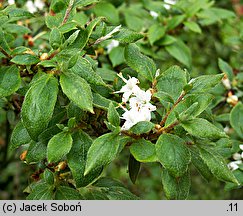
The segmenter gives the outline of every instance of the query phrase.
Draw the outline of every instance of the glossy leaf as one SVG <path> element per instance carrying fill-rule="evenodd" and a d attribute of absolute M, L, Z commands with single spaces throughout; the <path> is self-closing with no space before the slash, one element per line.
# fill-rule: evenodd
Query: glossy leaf
<path fill-rule="evenodd" d="M 72 138 L 71 134 L 67 132 L 62 132 L 52 137 L 48 143 L 47 150 L 47 155 L 48 161 L 49 163 L 53 162 L 57 162 L 59 161 L 71 150 L 73 141 Z"/>
<path fill-rule="evenodd" d="M 114 133 L 107 133 L 95 139 L 90 148 L 88 151 L 86 166 L 84 175 L 86 175 L 95 168 L 98 167 L 104 166 L 110 163 L 116 157 L 119 152 L 120 148 L 120 137 L 118 134 Z"/>
<path fill-rule="evenodd" d="M 38 57 L 34 55 L 28 54 L 20 54 L 22 55 L 17 55 L 13 58 L 11 59 L 11 63 L 12 62 L 19 65 L 31 65 L 36 64 L 40 61 Z"/>
<path fill-rule="evenodd" d="M 55 194 L 55 199 L 58 200 L 79 200 L 83 199 L 83 198 L 80 193 L 76 190 L 70 187 L 64 186 L 59 186 L 56 191 Z M 80 204 L 80 208 L 81 210 L 81 206 Z"/>
<path fill-rule="evenodd" d="M 141 166 L 140 162 L 138 162 L 131 154 L 129 157 L 128 169 L 129 175 L 130 178 L 133 183 L 134 185 L 136 181 L 140 170 L 140 164 Z"/>
<path fill-rule="evenodd" d="M 72 148 L 69 153 L 68 152 L 67 159 L 68 165 L 71 171 L 76 184 L 77 188 L 86 186 L 96 179 L 100 174 L 102 170 L 102 167 L 97 167 L 90 172 L 85 176 L 84 175 L 85 168 L 87 157 L 87 153 L 93 141 L 92 140 L 86 133 L 82 131 L 78 131 L 72 135 L 73 139 L 73 143 Z"/>
<path fill-rule="evenodd" d="M 223 74 L 219 74 L 217 75 L 206 75 L 200 76 L 196 78 L 191 80 L 190 83 L 193 86 L 191 90 L 190 89 L 190 93 L 201 93 L 206 92 L 210 90 L 218 84 L 219 84 L 223 77 Z"/>
<path fill-rule="evenodd" d="M 243 138 L 243 104 L 240 102 L 231 110 L 230 115 L 230 123 L 231 125 L 240 137 Z"/>
<path fill-rule="evenodd" d="M 200 154 L 202 158 L 209 168 L 215 177 L 222 181 L 231 182 L 238 184 L 238 182 L 233 174 L 229 169 L 226 164 L 225 161 L 222 156 L 219 155 L 219 154 L 212 150 L 208 148 L 200 148 Z"/>
<path fill-rule="evenodd" d="M 129 131 L 134 134 L 138 134 L 136 135 L 147 133 L 151 131 L 155 126 L 152 122 L 146 121 L 143 121 L 139 122 L 130 128 Z"/>
<path fill-rule="evenodd" d="M 188 164 L 189 164 L 191 160 L 191 156 L 189 151 L 185 145 L 185 144 L 184 140 L 179 137 L 175 135 L 169 134 L 161 134 L 159 138 L 156 143 L 156 153 L 159 161 L 173 176 L 177 177 L 181 176 L 186 172 L 188 168 Z"/>
<path fill-rule="evenodd" d="M 137 161 L 142 162 L 154 162 L 158 160 L 156 153 L 156 151 L 155 144 L 154 144 L 147 140 L 141 139 L 138 140 L 133 142 L 131 146 L 130 147 L 130 151 L 133 156 Z"/>
<path fill-rule="evenodd" d="M 215 126 L 211 123 L 204 119 L 200 118 L 195 118 L 181 123 L 182 127 L 190 134 L 194 136 L 202 138 L 217 139 L 227 137 L 227 136 L 224 131 L 221 130 Z"/>
<path fill-rule="evenodd" d="M 166 169 L 163 169 L 162 176 L 162 182 L 164 191 L 167 198 L 167 199 L 174 200 L 186 200 L 189 194 L 191 184 L 189 172 L 187 172 L 182 176 L 178 178 L 176 178 L 169 173 Z"/>
<path fill-rule="evenodd" d="M 73 73 L 62 73 L 60 77 L 60 83 L 63 91 L 65 95 L 67 95 L 68 98 L 82 109 L 89 111 L 93 113 L 93 108 L 92 104 L 93 100 L 90 86 L 88 84 L 84 79 Z"/>
<path fill-rule="evenodd" d="M 110 103 L 107 115 L 108 120 L 111 124 L 115 126 L 119 126 L 120 124 L 120 117 L 117 111 L 116 110 L 116 109 L 113 104 L 114 103 Z"/>
<path fill-rule="evenodd" d="M 163 73 L 157 78 L 157 83 L 156 88 L 160 91 L 168 93 L 173 99 L 175 101 L 177 100 L 181 93 L 183 89 L 187 82 L 187 79 L 186 72 L 179 67 L 177 66 L 172 66 Z"/>
<path fill-rule="evenodd" d="M 43 74 L 37 81 L 32 84 L 30 88 L 26 94 L 25 99 L 22 106 L 22 111 L 21 113 L 23 124 L 27 130 L 32 139 L 36 140 L 40 133 L 45 130 L 52 116 L 57 98 L 58 90 L 58 83 L 56 78 L 49 74 Z"/>
<path fill-rule="evenodd" d="M 128 65 L 133 69 L 146 78 L 151 81 L 153 81 L 156 71 L 156 66 L 152 59 L 149 58 L 141 53 L 138 47 L 134 44 L 129 44 L 125 49 L 125 58 Z"/>
<path fill-rule="evenodd" d="M 21 80 L 18 68 L 14 65 L 10 67 L 1 67 L 0 72 L 0 98 L 8 96 L 12 94 L 18 90 L 20 86 L 21 82 Z"/>
<path fill-rule="evenodd" d="M 191 68 L 192 60 L 191 51 L 187 45 L 182 41 L 181 40 L 177 40 L 176 42 L 172 44 L 165 47 L 166 51 L 172 56 L 180 62 L 189 68 Z"/>
<path fill-rule="evenodd" d="M 28 133 L 28 132 L 24 126 L 23 125 L 21 121 L 19 121 L 15 127 L 12 133 L 11 138 L 11 142 L 10 140 L 11 145 L 11 149 L 13 149 L 17 148 L 22 145 L 27 144 L 31 142 L 31 138 Z"/>

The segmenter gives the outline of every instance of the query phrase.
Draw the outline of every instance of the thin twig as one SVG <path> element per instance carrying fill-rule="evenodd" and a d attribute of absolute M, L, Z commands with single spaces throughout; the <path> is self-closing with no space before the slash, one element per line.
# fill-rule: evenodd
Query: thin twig
<path fill-rule="evenodd" d="M 11 57 L 4 49 L 3 50 L 1 46 L 0 48 L 0 52 L 1 52 L 9 59 L 11 59 Z"/>
<path fill-rule="evenodd" d="M 167 119 L 170 114 L 179 103 L 181 102 L 185 95 L 186 94 L 185 91 L 183 91 L 177 100 L 173 105 L 169 111 L 167 112 L 165 116 L 160 123 L 161 126 L 163 127 Z"/>
<path fill-rule="evenodd" d="M 62 22 L 62 25 L 66 23 L 69 17 L 72 10 L 74 4 L 74 0 L 70 0 L 68 7 L 65 14 L 64 18 Z"/>

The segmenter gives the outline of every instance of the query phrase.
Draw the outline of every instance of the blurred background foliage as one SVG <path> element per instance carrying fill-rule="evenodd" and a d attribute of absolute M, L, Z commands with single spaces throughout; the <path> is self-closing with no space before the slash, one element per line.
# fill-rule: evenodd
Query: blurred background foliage
<path fill-rule="evenodd" d="M 216 74 L 221 72 L 218 63 L 218 58 L 222 59 L 232 67 L 234 77 L 231 82 L 240 99 L 243 80 L 240 75 L 243 69 L 243 0 L 215 0 L 214 4 L 210 1 L 180 0 L 169 9 L 158 7 L 163 1 L 141 0 L 102 0 L 99 4 L 81 9 L 73 19 L 84 24 L 89 21 L 89 17 L 102 16 L 106 17 L 108 23 L 125 26 L 133 30 L 144 33 L 145 37 L 138 44 L 142 52 L 156 60 L 158 67 L 163 71 L 172 65 L 176 64 L 188 70 L 192 77 L 205 74 Z M 39 168 L 35 165 L 28 166 L 20 160 L 21 155 L 25 149 L 20 148 L 16 153 L 9 150 L 9 141 L 12 131 L 18 120 L 19 111 L 17 103 L 20 98 L 13 98 L 10 104 L 8 100 L 0 99 L 0 199 L 25 199 L 24 190 L 32 179 L 37 177 Z M 122 181 L 134 193 L 143 199 L 165 199 L 161 185 L 161 170 L 158 164 L 143 164 L 136 184 L 133 184 L 129 178 L 127 160 L 130 151 L 125 150 L 106 170 L 105 175 Z M 214 180 L 208 182 L 199 175 L 195 168 L 191 167 L 193 172 L 191 192 L 188 199 L 243 199 L 243 189 L 226 191 L 224 183 Z M 45 31 L 44 14 L 56 12 L 49 11 L 51 0 L 45 0 L 46 7 L 37 13 L 41 15 L 24 22 L 32 31 L 27 33 L 28 37 L 16 37 L 13 41 L 15 46 L 23 44 L 37 50 L 48 51 L 47 38 Z M 109 52 L 105 49 L 107 42 L 103 42 L 95 51 L 101 68 L 110 69 L 114 67 L 117 72 L 122 70 L 124 61 L 122 45 L 114 48 Z M 214 112 L 218 114 L 229 113 L 232 108 L 231 104 L 225 103 L 229 91 L 221 85 L 215 91 Z M 196 2 L 203 2 L 217 8 L 226 9 L 231 12 L 220 11 L 223 13 L 207 10 L 200 10 L 186 17 L 182 17 L 185 12 L 182 8 L 193 7 Z M 16 6 L 25 7 L 26 0 L 16 0 Z M 0 0 L 0 5 L 3 9 L 9 3 Z M 156 12 L 158 17 L 151 16 L 150 11 Z M 243 142 L 236 136 L 237 143 Z M 153 32 L 160 36 L 153 38 Z M 223 126 L 228 126 L 227 119 Z M 34 45 L 30 43 L 34 40 Z M 233 132 L 232 137 L 236 137 Z"/>

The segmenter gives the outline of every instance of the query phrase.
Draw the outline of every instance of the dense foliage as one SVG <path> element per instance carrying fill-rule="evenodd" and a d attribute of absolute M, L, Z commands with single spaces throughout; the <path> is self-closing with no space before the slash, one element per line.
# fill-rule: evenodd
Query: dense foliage
<path fill-rule="evenodd" d="M 241 1 L 180 0 L 176 1 L 132 0 L 41 0 L 29 1 L 2 1 L 0 15 L 0 150 L 0 199 L 7 199 L 159 199 L 235 199 L 242 198 L 243 172 L 243 105 L 241 101 L 243 93 L 242 52 L 243 29 Z"/>

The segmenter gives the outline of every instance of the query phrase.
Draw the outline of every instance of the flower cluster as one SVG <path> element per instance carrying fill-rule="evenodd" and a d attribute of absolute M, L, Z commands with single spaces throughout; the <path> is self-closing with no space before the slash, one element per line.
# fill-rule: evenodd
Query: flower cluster
<path fill-rule="evenodd" d="M 27 4 L 25 5 L 27 9 L 30 13 L 34 13 L 38 11 L 38 9 L 41 10 L 44 8 L 45 4 L 42 0 L 35 0 L 34 2 L 30 0 L 29 0 L 25 3 Z"/>
<path fill-rule="evenodd" d="M 233 155 L 233 159 L 236 160 L 231 162 L 228 164 L 228 167 L 232 170 L 237 170 L 239 168 L 239 164 L 242 164 L 243 163 L 242 159 L 243 161 L 243 152 L 241 152 L 241 154 L 237 152 L 238 153 L 234 153 Z M 242 151 L 243 151 L 243 145 L 241 145 L 239 146 Z"/>
<path fill-rule="evenodd" d="M 150 103 L 151 98 L 152 94 L 149 88 L 147 91 L 145 91 L 140 89 L 138 85 L 139 84 L 139 80 L 138 79 L 134 77 L 130 77 L 128 80 L 123 77 L 120 73 L 119 76 L 126 84 L 122 87 L 120 91 L 114 92 L 117 93 L 123 93 L 122 102 L 128 105 L 129 105 L 129 109 L 122 107 L 125 111 L 121 118 L 125 120 L 125 122 L 123 126 L 122 125 L 122 130 L 128 130 L 134 125 L 141 121 L 150 121 L 151 119 L 151 112 L 156 110 L 156 107 Z"/>

